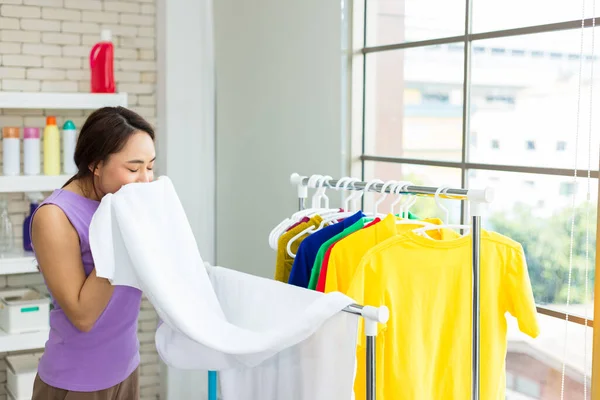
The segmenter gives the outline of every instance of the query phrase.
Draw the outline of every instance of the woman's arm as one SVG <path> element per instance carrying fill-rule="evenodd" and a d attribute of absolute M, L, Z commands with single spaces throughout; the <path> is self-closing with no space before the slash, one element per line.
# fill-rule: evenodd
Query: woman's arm
<path fill-rule="evenodd" d="M 44 205 L 35 213 L 32 223 L 32 242 L 40 268 L 47 285 L 53 296 L 73 325 L 81 331 L 86 332 L 90 331 L 108 303 L 115 288 L 105 278 L 97 278 L 95 268 L 86 279 L 82 261 L 78 234 L 64 213 L 59 207 L 52 205 Z"/>

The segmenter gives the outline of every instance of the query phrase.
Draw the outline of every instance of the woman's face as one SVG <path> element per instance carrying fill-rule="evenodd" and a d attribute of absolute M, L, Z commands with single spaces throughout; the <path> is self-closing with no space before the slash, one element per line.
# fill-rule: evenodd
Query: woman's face
<path fill-rule="evenodd" d="M 101 163 L 94 172 L 95 185 L 101 197 L 109 193 L 115 193 L 124 185 L 137 182 L 149 182 L 153 180 L 153 166 L 156 157 L 154 143 L 150 136 L 144 132 L 138 131 L 129 138 L 121 151 L 110 156 L 106 163 Z"/>

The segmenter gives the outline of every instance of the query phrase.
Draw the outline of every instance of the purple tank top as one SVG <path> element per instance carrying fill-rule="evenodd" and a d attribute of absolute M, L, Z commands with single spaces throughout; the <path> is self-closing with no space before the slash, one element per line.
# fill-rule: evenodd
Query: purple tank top
<path fill-rule="evenodd" d="M 39 376 L 46 384 L 66 390 L 87 392 L 102 390 L 113 386 L 123 381 L 136 369 L 140 362 L 139 343 L 137 336 L 137 324 L 142 295 L 141 291 L 131 287 L 117 286 L 106 308 L 89 332 L 81 332 L 71 323 L 56 301 L 52 299 L 53 308 L 50 312 L 50 331 L 49 338 L 45 345 L 45 350 L 38 367 Z M 57 189 L 39 205 L 52 204 L 60 207 L 76 230 L 79 236 L 83 266 L 87 277 L 94 268 L 89 242 L 89 228 L 92 217 L 100 203 L 63 189 Z"/>

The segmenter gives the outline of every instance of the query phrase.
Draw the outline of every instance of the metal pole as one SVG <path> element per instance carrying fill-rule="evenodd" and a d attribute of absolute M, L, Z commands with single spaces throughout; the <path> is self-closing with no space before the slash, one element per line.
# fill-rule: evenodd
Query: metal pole
<path fill-rule="evenodd" d="M 404 186 L 401 190 L 396 190 L 392 187 L 387 187 L 385 191 L 387 193 L 406 194 L 411 194 L 419 196 L 435 196 L 436 192 L 440 198 L 459 200 L 468 200 L 472 202 L 489 203 L 493 200 L 494 192 L 492 188 L 473 190 L 461 188 L 448 188 L 444 187 L 444 192 L 439 194 L 438 187 L 421 186 L 413 185 Z M 360 181 L 353 182 L 349 185 L 342 185 L 337 189 L 350 190 L 355 190 L 364 191 L 369 182 Z M 297 174 L 292 174 L 291 182 L 299 187 L 308 188 L 309 177 L 301 176 Z M 376 183 L 369 186 L 369 192 L 374 192 L 381 193 L 384 184 Z M 333 188 L 340 183 L 341 180 L 332 179 L 324 182 L 324 186 L 328 188 Z M 298 197 L 303 199 L 306 195 Z"/>
<path fill-rule="evenodd" d="M 481 216 L 476 214 L 472 216 L 472 222 L 473 226 L 472 231 L 473 282 L 472 319 L 472 400 L 480 400 L 480 256 L 481 234 Z"/>
<path fill-rule="evenodd" d="M 367 343 L 366 352 L 366 400 L 376 400 L 376 365 L 375 361 L 376 357 L 375 348 L 375 336 L 366 336 Z"/>

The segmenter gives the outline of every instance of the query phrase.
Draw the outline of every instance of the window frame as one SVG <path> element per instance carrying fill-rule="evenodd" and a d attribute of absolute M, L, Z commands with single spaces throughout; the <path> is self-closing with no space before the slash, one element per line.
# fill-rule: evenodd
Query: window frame
<path fill-rule="evenodd" d="M 350 156 L 347 168 L 353 176 L 360 176 L 365 179 L 365 162 L 377 162 L 455 168 L 461 170 L 461 187 L 468 187 L 469 174 L 470 170 L 525 173 L 546 176 L 573 177 L 575 172 L 572 168 L 533 167 L 514 165 L 486 164 L 468 161 L 470 142 L 470 118 L 471 56 L 482 46 L 477 46 L 477 42 L 481 40 L 578 29 L 582 28 L 582 19 L 477 33 L 472 33 L 472 14 L 473 0 L 465 0 L 465 29 L 462 35 L 374 46 L 367 46 L 367 31 L 366 27 L 368 0 L 343 1 L 342 6 L 346 13 L 348 23 L 347 28 L 349 33 L 343 40 L 346 73 L 343 85 L 347 90 L 344 120 L 345 120 L 348 134 L 347 149 Z M 365 153 L 365 114 L 367 73 L 366 72 L 366 59 L 369 54 L 445 44 L 464 44 L 464 68 L 462 94 L 463 98 L 462 113 L 462 153 L 460 161 L 448 161 L 416 159 L 401 157 L 380 156 Z M 600 329 L 594 329 L 594 320 L 600 320 L 600 252 L 596 246 L 596 260 L 594 274 L 594 311 L 592 319 L 586 319 L 578 315 L 564 313 L 544 306 L 537 305 L 537 313 L 593 328 L 593 337 L 591 387 L 591 399 L 600 399 Z M 589 173 L 592 179 L 598 179 L 599 193 L 596 209 L 600 211 L 600 165 Z M 600 26 L 600 16 L 583 20 L 583 26 L 588 29 L 595 25 Z M 600 212 L 597 215 L 596 237 L 600 237 Z M 463 204 L 461 218 L 464 224 L 467 213 L 467 204 Z"/>

